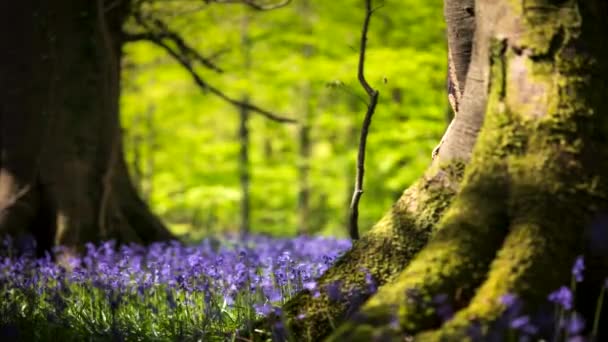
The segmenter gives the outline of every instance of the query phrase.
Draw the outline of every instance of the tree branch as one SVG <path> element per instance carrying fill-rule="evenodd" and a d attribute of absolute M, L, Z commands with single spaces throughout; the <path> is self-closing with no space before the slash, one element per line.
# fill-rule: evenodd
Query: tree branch
<path fill-rule="evenodd" d="M 363 185 L 365 157 L 367 138 L 373 115 L 375 111 L 378 102 L 379 92 L 371 87 L 365 76 L 365 59 L 367 43 L 367 35 L 371 18 L 376 9 L 372 9 L 372 0 L 366 0 L 366 14 L 362 30 L 359 56 L 358 75 L 359 82 L 369 97 L 369 101 L 363 123 L 360 138 L 358 152 L 356 178 L 354 191 L 350 206 L 349 232 L 351 239 L 356 240 L 359 238 L 358 220 L 358 207 L 360 199 L 363 193 Z"/>
<path fill-rule="evenodd" d="M 244 102 L 231 97 L 207 82 L 198 74 L 194 68 L 191 58 L 195 57 L 194 60 L 203 63 L 201 59 L 195 56 L 201 57 L 196 51 L 185 44 L 177 34 L 171 32 L 163 22 L 159 20 L 154 20 L 154 27 L 147 23 L 143 19 L 140 14 L 135 13 L 135 17 L 139 25 L 147 30 L 146 35 L 147 39 L 162 48 L 180 64 L 190 74 L 194 81 L 202 90 L 206 90 L 227 102 L 240 108 L 246 109 L 259 114 L 273 121 L 283 123 L 297 123 L 295 119 L 284 117 L 261 108 L 248 102 Z M 167 35 L 172 42 L 177 46 L 177 50 L 165 42 L 162 37 Z"/>
<path fill-rule="evenodd" d="M 169 36 L 164 34 L 159 33 L 155 34 L 149 33 L 151 32 L 133 33 L 125 32 L 123 35 L 123 41 L 127 43 L 131 42 L 148 41 L 152 41 L 155 39 L 164 39 L 169 38 Z"/>
<path fill-rule="evenodd" d="M 267 1 L 261 2 L 263 1 L 247 0 L 203 0 L 207 3 L 216 2 L 214 3 L 237 4 L 243 4 L 248 6 L 256 10 L 264 11 L 268 10 L 272 10 L 287 6 L 291 3 L 291 0 L 283 0 L 279 2 L 273 1 Z"/>
<path fill-rule="evenodd" d="M 360 49 L 358 69 L 358 79 L 361 85 L 364 89 L 370 98 L 373 96 L 374 91 L 366 79 L 364 71 L 365 67 L 365 62 L 367 42 L 367 33 L 369 28 L 369 24 L 371 20 L 371 16 L 376 9 L 372 9 L 371 0 L 366 0 L 366 14 L 362 30 L 360 45 Z"/>
<path fill-rule="evenodd" d="M 127 42 L 132 42 L 146 40 L 158 45 L 164 40 L 168 40 L 174 43 L 183 55 L 187 56 L 188 58 L 198 62 L 209 69 L 222 74 L 225 71 L 219 67 L 208 58 L 204 57 L 197 51 L 186 43 L 182 37 L 175 32 L 171 31 L 165 23 L 157 19 L 153 21 L 157 32 L 154 30 L 149 30 L 146 32 L 135 34 L 130 34 L 126 33 L 123 39 Z"/>

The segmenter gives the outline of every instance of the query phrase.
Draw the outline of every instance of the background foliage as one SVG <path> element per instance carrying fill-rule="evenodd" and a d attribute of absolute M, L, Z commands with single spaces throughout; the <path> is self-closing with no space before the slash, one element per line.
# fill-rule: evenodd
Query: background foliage
<path fill-rule="evenodd" d="M 219 74 L 207 69 L 197 69 L 209 82 L 235 98 L 247 96 L 257 105 L 284 115 L 302 119 L 304 113 L 309 113 L 312 143 L 310 160 L 304 160 L 298 153 L 298 126 L 274 123 L 252 113 L 250 121 L 251 195 L 251 231 L 290 236 L 297 231 L 298 164 L 307 162 L 310 167 L 311 208 L 308 219 L 314 233 L 345 235 L 347 207 L 352 193 L 359 128 L 365 111 L 364 94 L 357 83 L 356 70 L 364 1 L 354 0 L 329 1 L 315 0 L 296 0 L 286 8 L 260 13 L 238 5 L 202 5 L 196 2 L 180 1 L 162 4 L 157 13 L 190 44 L 207 56 L 211 56 L 227 72 Z M 203 91 L 194 84 L 189 74 L 162 50 L 147 42 L 127 44 L 123 70 L 121 108 L 128 162 L 140 191 L 153 208 L 175 232 L 200 236 L 221 231 L 238 230 L 241 191 L 238 177 L 239 129 L 239 109 Z M 380 101 L 369 136 L 365 191 L 361 204 L 360 228 L 368 229 L 430 162 L 431 151 L 443 133 L 449 113 L 445 93 L 446 55 L 441 1 L 387 0 L 373 17 L 369 35 L 367 71 L 369 82 L 380 91 Z"/>

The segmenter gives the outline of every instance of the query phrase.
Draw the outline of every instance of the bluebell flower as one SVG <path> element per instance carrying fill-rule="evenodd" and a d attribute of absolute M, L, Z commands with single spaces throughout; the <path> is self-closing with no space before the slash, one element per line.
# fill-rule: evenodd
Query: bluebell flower
<path fill-rule="evenodd" d="M 371 274 L 369 270 L 365 269 L 361 270 L 364 272 L 365 276 L 365 282 L 367 286 L 367 290 L 368 292 L 373 294 L 374 293 L 377 291 L 377 283 L 376 281 Z"/>
<path fill-rule="evenodd" d="M 500 297 L 500 302 L 508 308 L 512 307 L 517 301 L 517 296 L 516 296 L 513 294 L 507 293 L 509 294 L 505 294 Z"/>
<path fill-rule="evenodd" d="M 575 335 L 579 334 L 584 330 L 585 326 L 585 321 L 582 316 L 578 313 L 577 312 L 573 312 L 570 316 L 569 318 L 566 322 L 566 329 L 570 335 Z"/>
<path fill-rule="evenodd" d="M 314 281 L 308 281 L 303 284 L 303 288 L 310 291 L 315 290 L 317 287 L 317 283 Z"/>
<path fill-rule="evenodd" d="M 572 268 L 572 274 L 574 277 L 576 282 L 582 282 L 583 280 L 583 274 L 585 269 L 584 258 L 583 256 L 578 256 L 576 259 L 574 264 Z"/>
<path fill-rule="evenodd" d="M 285 341 L 287 338 L 287 332 L 284 325 L 282 321 L 278 321 L 274 323 L 272 330 L 273 341 Z"/>
<path fill-rule="evenodd" d="M 392 315 L 390 320 L 389 325 L 392 329 L 397 330 L 400 328 L 400 322 L 398 314 L 397 315 L 396 313 Z"/>
<path fill-rule="evenodd" d="M 266 303 L 262 304 L 255 304 L 254 307 L 255 310 L 258 315 L 261 315 L 266 316 L 273 312 L 273 306 L 269 303 Z"/>
<path fill-rule="evenodd" d="M 82 286 L 85 291 L 94 286 L 93 296 L 100 292 L 112 310 L 116 310 L 125 296 L 145 302 L 144 306 L 157 314 L 156 301 L 146 302 L 151 298 L 156 298 L 159 292 L 166 301 L 162 307 L 176 308 L 182 295 L 187 294 L 179 304 L 194 305 L 196 299 L 188 295 L 199 293 L 203 302 L 203 313 L 206 320 L 220 319 L 221 313 L 218 308 L 225 304 L 230 306 L 241 292 L 251 292 L 253 302 L 258 294 L 267 295 L 269 304 L 281 302 L 303 288 L 319 292 L 315 279 L 329 266 L 325 262 L 335 259 L 343 249 L 336 247 L 347 243 L 325 238 L 271 239 L 267 237 L 246 237 L 247 241 L 228 240 L 234 243 L 230 246 L 213 246 L 208 240 L 197 246 L 187 247 L 175 242 L 169 243 L 156 243 L 146 247 L 134 244 L 117 247 L 111 241 L 99 245 L 87 244 L 85 253 L 74 260 L 74 266 L 68 271 L 55 265 L 49 256 L 36 260 L 33 255 L 12 260 L 0 257 L 0 286 L 38 292 L 50 301 L 54 298 L 64 300 L 71 296 L 70 285 Z M 340 285 L 328 286 L 328 297 L 340 297 Z M 1 297 L 9 301 L 13 298 L 5 291 Z M 365 281 L 371 285 L 375 285 L 368 273 Z M 77 299 L 69 302 L 79 306 L 84 302 Z"/>
<path fill-rule="evenodd" d="M 518 330 L 530 323 L 530 319 L 529 316 L 525 315 L 517 318 L 510 322 L 510 327 L 513 329 Z"/>
<path fill-rule="evenodd" d="M 567 286 L 563 286 L 556 291 L 555 291 L 548 296 L 548 300 L 559 305 L 566 310 L 570 310 L 572 307 L 572 302 L 573 298 L 571 290 Z"/>
<path fill-rule="evenodd" d="M 529 316 L 528 315 L 524 315 L 516 318 L 510 322 L 510 327 L 513 329 L 529 335 L 534 335 L 538 332 L 538 328 L 534 325 L 532 324 Z"/>
<path fill-rule="evenodd" d="M 326 288 L 327 294 L 330 301 L 338 301 L 342 299 L 341 281 L 334 281 L 327 285 Z"/>
<path fill-rule="evenodd" d="M 451 303 L 448 294 L 439 294 L 433 298 L 433 303 L 435 307 L 435 312 L 442 322 L 446 322 L 452 318 L 454 314 L 454 310 Z"/>
<path fill-rule="evenodd" d="M 5 235 L 2 240 L 2 245 L 4 250 L 5 249 L 7 250 L 13 247 L 13 238 L 9 235 Z"/>

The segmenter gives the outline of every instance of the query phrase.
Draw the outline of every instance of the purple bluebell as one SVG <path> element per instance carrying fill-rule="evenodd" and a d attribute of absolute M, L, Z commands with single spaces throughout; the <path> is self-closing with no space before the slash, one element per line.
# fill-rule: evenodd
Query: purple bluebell
<path fill-rule="evenodd" d="M 532 323 L 529 316 L 528 315 L 524 315 L 516 318 L 510 322 L 510 327 L 513 329 L 521 332 L 528 335 L 534 335 L 538 332 L 538 328 L 533 324 Z"/>
<path fill-rule="evenodd" d="M 574 311 L 566 321 L 565 323 L 566 331 L 567 329 L 569 335 L 575 335 L 579 334 L 584 330 L 585 326 L 585 321 L 582 316 L 578 313 Z"/>
<path fill-rule="evenodd" d="M 572 302 L 573 298 L 571 290 L 567 286 L 563 286 L 557 290 L 552 293 L 548 296 L 548 300 L 559 305 L 564 309 L 569 310 L 572 308 Z"/>
<path fill-rule="evenodd" d="M 14 298 L 2 289 L 10 288 L 29 293 L 36 293 L 48 299 L 51 307 L 74 306 L 80 311 L 85 304 L 81 298 L 71 293 L 86 293 L 94 303 L 106 301 L 103 306 L 116 313 L 121 305 L 132 305 L 132 301 L 144 303 L 139 307 L 152 313 L 153 317 L 165 315 L 166 309 L 181 310 L 186 306 L 203 305 L 201 310 L 191 310 L 191 315 L 203 315 L 201 319 L 224 319 L 222 310 L 232 310 L 228 306 L 247 305 L 258 309 L 266 302 L 276 315 L 275 305 L 279 305 L 302 288 L 318 292 L 319 288 L 315 280 L 341 252 L 350 246 L 350 242 L 314 237 L 302 237 L 295 239 L 276 239 L 252 236 L 242 240 L 227 238 L 227 243 L 223 245 L 214 244 L 206 240 L 195 246 L 184 246 L 179 243 L 156 243 L 146 247 L 133 244 L 117 247 L 115 242 L 106 242 L 99 245 L 87 244 L 84 253 L 73 260 L 69 271 L 54 264 L 49 255 L 36 260 L 32 254 L 21 258 L 6 258 L 0 255 L 0 295 L 9 302 Z M 17 305 L 8 304 L 0 310 L 6 310 Z M 63 248 L 56 248 L 54 252 L 61 253 Z M 5 317 L 9 311 L 1 311 Z"/>
<path fill-rule="evenodd" d="M 516 304 L 517 300 L 517 296 L 513 294 L 507 293 L 509 294 L 505 294 L 500 297 L 500 302 L 508 308 L 509 308 Z"/>
<path fill-rule="evenodd" d="M 339 281 L 334 281 L 327 285 L 326 288 L 327 294 L 330 301 L 338 301 L 342 299 L 342 291 L 341 287 L 342 283 Z"/>
<path fill-rule="evenodd" d="M 312 291 L 316 289 L 317 287 L 317 283 L 314 281 L 308 281 L 303 284 L 303 288 L 307 290 Z"/>
<path fill-rule="evenodd" d="M 272 304 L 268 303 L 263 303 L 265 304 L 255 304 L 254 307 L 257 314 L 260 315 L 266 316 L 273 312 L 273 308 Z"/>
<path fill-rule="evenodd" d="M 363 269 L 363 271 L 365 274 L 365 282 L 367 287 L 367 291 L 372 294 L 376 292 L 377 290 L 377 283 L 376 281 L 369 270 L 365 269 Z"/>
<path fill-rule="evenodd" d="M 573 275 L 576 282 L 582 282 L 584 277 L 583 278 L 583 274 L 585 269 L 584 257 L 579 255 L 576 259 L 574 264 L 572 268 L 572 275 Z"/>
<path fill-rule="evenodd" d="M 433 304 L 435 308 L 435 312 L 442 322 L 446 322 L 452 318 L 454 314 L 454 310 L 449 297 L 447 294 L 439 294 L 433 298 Z"/>

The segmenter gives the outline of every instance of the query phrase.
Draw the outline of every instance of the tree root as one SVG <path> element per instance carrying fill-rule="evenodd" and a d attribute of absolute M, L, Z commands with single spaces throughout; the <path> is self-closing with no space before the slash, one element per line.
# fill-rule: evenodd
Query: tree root
<path fill-rule="evenodd" d="M 270 330 L 276 322 L 281 321 L 286 325 L 289 334 L 314 341 L 326 336 L 345 319 L 357 311 L 362 304 L 375 292 L 376 287 L 391 281 L 426 243 L 433 232 L 435 224 L 449 204 L 457 189 L 462 173 L 463 165 L 456 162 L 429 170 L 426 176 L 406 190 L 400 199 L 389 212 L 317 281 L 318 293 L 302 291 L 283 306 L 282 316 L 271 316 L 253 325 L 260 330 Z"/>
<path fill-rule="evenodd" d="M 579 162 L 571 162 L 568 167 L 562 167 L 563 150 L 548 150 L 541 156 L 532 147 L 528 152 L 513 156 L 506 162 L 488 162 L 494 160 L 505 160 L 487 153 L 491 148 L 475 157 L 465 175 L 461 190 L 439 224 L 439 231 L 395 280 L 385 285 L 362 307 L 361 311 L 332 334 L 328 341 L 361 341 L 380 336 L 404 337 L 413 336 L 418 341 L 452 341 L 472 339 L 477 335 L 482 341 L 492 329 L 492 325 L 507 309 L 500 299 L 507 294 L 515 294 L 528 306 L 523 309 L 537 308 L 546 301 L 547 295 L 561 285 L 568 285 L 570 267 L 576 255 L 583 252 L 583 228 L 590 223 L 598 212 L 603 212 L 608 206 L 606 200 L 600 194 L 606 193 L 608 185 L 599 183 L 589 186 L 592 176 Z M 450 299 L 456 315 L 444 323 L 436 304 L 438 294 Z"/>
<path fill-rule="evenodd" d="M 421 251 L 395 280 L 380 289 L 361 309 L 359 313 L 332 335 L 329 341 L 364 340 L 366 335 L 363 331 L 383 325 L 382 334 L 396 329 L 406 333 L 438 326 L 441 322 L 434 307 L 435 296 L 439 294 L 446 295 L 455 301 L 454 306 L 464 306 L 472 296 L 475 287 L 479 285 L 507 231 L 507 223 L 504 211 L 505 173 L 505 164 L 498 163 L 493 167 L 485 166 L 483 170 L 469 172 L 463 183 L 463 190 L 458 196 L 439 224 L 439 230 L 427 246 Z"/>

